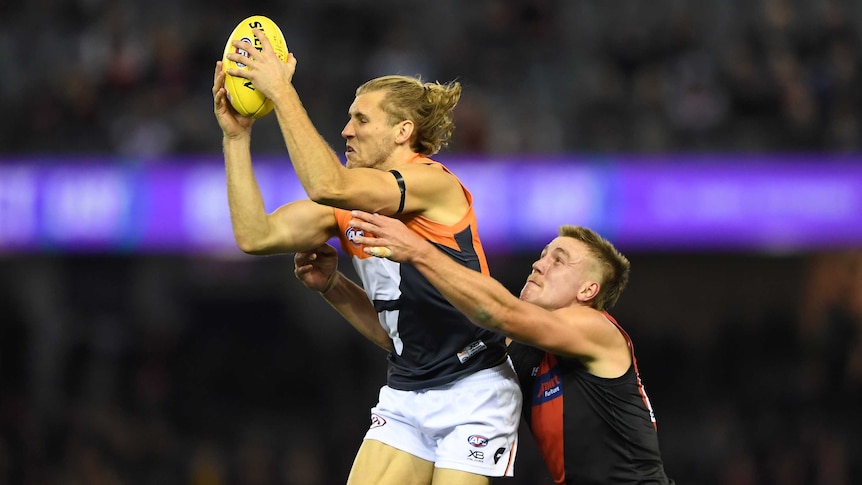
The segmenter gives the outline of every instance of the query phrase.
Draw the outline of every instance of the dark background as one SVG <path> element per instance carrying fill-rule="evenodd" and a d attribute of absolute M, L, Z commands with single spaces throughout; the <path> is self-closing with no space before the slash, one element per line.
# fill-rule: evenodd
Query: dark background
<path fill-rule="evenodd" d="M 385 353 L 359 336 L 327 305 L 293 278 L 291 256 L 243 257 L 227 261 L 196 257 L 38 257 L 3 259 L 0 299 L 0 383 L 0 471 L 5 483 L 152 483 L 335 484 L 343 481 L 368 422 L 368 413 L 385 378 Z M 630 254 L 633 266 L 631 284 L 613 313 L 631 334 L 647 391 L 656 412 L 666 468 L 681 483 L 856 483 L 860 475 L 858 400 L 860 396 L 859 320 L 862 313 L 862 260 L 858 252 L 791 256 L 732 254 Z M 551 483 L 529 435 L 524 434 L 514 484 Z M 513 291 L 518 292 L 533 258 L 529 256 L 491 257 L 491 271 Z"/>
<path fill-rule="evenodd" d="M 568 153 L 860 153 L 860 82 L 862 1 L 694 0 L 355 2 L 343 0 L 256 3 L 252 6 L 196 1 L 0 1 L 0 59 L 5 71 L 1 85 L 0 152 L 5 160 L 31 159 L 45 164 L 68 154 L 116 157 L 117 163 L 159 163 L 163 156 L 220 153 L 220 134 L 212 115 L 212 71 L 236 22 L 251 14 L 267 14 L 279 24 L 300 61 L 295 84 L 320 132 L 336 148 L 354 88 L 372 76 L 395 72 L 464 83 L 464 97 L 456 112 L 457 133 L 446 154 L 558 155 Z M 292 255 L 264 257 L 176 253 L 159 254 L 4 253 L 0 259 L 0 484 L 343 484 L 385 374 L 385 353 L 362 339 L 321 300 L 294 280 Z M 613 313 L 633 337 L 641 373 L 656 414 L 668 474 L 682 484 L 862 484 L 859 403 L 862 392 L 862 248 L 790 252 L 624 250 L 633 263 L 631 284 Z M 490 254 L 491 273 L 517 293 L 539 248 L 532 254 Z M 551 482 L 528 434 L 524 434 L 515 478 L 500 483 L 543 484 Z M 285 154 L 274 118 L 264 118 L 255 126 L 254 153 Z"/>

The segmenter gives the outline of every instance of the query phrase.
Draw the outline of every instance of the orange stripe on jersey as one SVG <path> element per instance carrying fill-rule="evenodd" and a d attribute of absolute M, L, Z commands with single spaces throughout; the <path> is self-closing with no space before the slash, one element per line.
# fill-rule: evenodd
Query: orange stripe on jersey
<path fill-rule="evenodd" d="M 455 175 L 439 162 L 418 155 L 408 163 L 420 163 L 438 166 L 457 179 L 462 189 L 469 205 L 469 210 L 457 223 L 450 225 L 445 225 L 431 220 L 421 215 L 404 214 L 398 218 L 414 232 L 431 242 L 459 251 L 463 250 L 456 241 L 455 235 L 470 227 L 472 234 L 472 249 L 476 254 L 479 260 L 482 273 L 488 275 L 489 271 L 485 254 L 477 232 L 477 222 L 473 206 L 473 199 L 471 194 Z M 343 249 L 348 253 L 361 259 L 371 257 L 363 252 L 361 246 L 353 243 L 352 238 L 357 232 L 347 224 L 351 218 L 349 211 L 335 208 L 335 214 L 339 227 L 348 229 L 340 231 L 339 238 Z M 408 194 L 411 187 L 407 186 Z"/>

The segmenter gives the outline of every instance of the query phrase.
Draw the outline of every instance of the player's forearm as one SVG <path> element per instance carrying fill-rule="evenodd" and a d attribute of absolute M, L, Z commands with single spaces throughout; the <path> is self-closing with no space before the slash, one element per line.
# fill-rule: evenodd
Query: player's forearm
<path fill-rule="evenodd" d="M 223 141 L 229 207 L 232 226 L 237 246 L 245 252 L 253 253 L 260 245 L 260 241 L 264 241 L 269 233 L 269 226 L 262 196 L 253 171 L 250 152 L 250 138 L 245 137 L 237 139 L 226 137 Z"/>
<path fill-rule="evenodd" d="M 349 279 L 337 272 L 335 284 L 327 291 L 321 293 L 325 300 L 357 330 L 365 337 L 385 350 L 392 350 L 392 341 L 379 322 L 377 313 L 363 289 Z"/>
<path fill-rule="evenodd" d="M 502 285 L 494 279 L 459 264 L 437 249 L 424 251 L 411 262 L 449 302 L 468 317 L 474 324 L 492 330 L 505 331 L 505 316 L 510 305 L 515 297 Z"/>
<path fill-rule="evenodd" d="M 275 110 L 284 140 L 287 147 L 294 170 L 309 198 L 317 202 L 329 205 L 339 192 L 342 185 L 341 177 L 346 169 L 336 154 L 313 125 L 300 99 L 293 86 L 287 86 L 279 92 L 275 105 Z"/>

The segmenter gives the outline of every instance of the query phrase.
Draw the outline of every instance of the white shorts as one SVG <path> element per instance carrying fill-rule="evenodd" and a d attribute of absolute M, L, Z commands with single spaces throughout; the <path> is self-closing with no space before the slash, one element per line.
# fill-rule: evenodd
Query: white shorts
<path fill-rule="evenodd" d="M 416 391 L 395 390 L 387 386 L 381 388 L 378 405 L 371 409 L 371 425 L 364 438 L 382 442 L 388 445 L 434 463 L 437 468 L 453 469 L 492 477 L 513 476 L 522 401 L 522 395 L 511 361 L 467 376 L 447 385 Z"/>

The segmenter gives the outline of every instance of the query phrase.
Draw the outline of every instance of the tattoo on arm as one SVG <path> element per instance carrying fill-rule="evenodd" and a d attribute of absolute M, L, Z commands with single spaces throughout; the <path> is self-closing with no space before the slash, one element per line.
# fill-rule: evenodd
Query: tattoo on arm
<path fill-rule="evenodd" d="M 492 318 L 490 313 L 482 308 L 477 308 L 474 313 L 474 316 L 478 324 L 486 327 L 491 326 L 497 326 L 492 324 Z"/>

